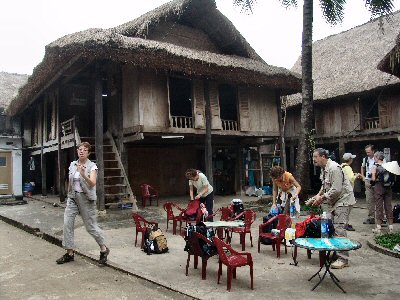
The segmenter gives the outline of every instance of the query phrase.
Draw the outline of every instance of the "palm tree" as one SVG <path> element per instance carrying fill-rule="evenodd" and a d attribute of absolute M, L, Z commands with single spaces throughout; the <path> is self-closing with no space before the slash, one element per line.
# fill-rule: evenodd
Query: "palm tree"
<path fill-rule="evenodd" d="M 300 133 L 296 163 L 296 176 L 305 190 L 309 190 L 310 185 L 309 181 L 310 153 L 312 150 L 312 134 L 314 125 L 313 104 L 312 56 L 312 33 L 313 11 L 313 0 L 303 0 L 303 24 L 302 47 L 302 98 L 301 119 L 302 129 Z M 344 14 L 344 6 L 347 0 L 319 0 L 323 15 L 327 22 L 334 25 L 342 22 Z M 365 0 L 366 6 L 371 13 L 371 17 L 387 15 L 392 12 L 394 5 L 394 0 Z M 233 4 L 240 7 L 245 11 L 252 11 L 257 0 L 233 0 Z M 297 6 L 298 0 L 279 0 L 283 6 L 288 7 L 293 6 Z"/>

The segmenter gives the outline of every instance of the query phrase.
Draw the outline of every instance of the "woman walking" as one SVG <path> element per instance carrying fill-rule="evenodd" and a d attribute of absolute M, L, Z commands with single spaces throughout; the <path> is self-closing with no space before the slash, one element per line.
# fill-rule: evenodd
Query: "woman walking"
<path fill-rule="evenodd" d="M 76 215 L 80 214 L 87 231 L 96 241 L 100 247 L 100 255 L 99 264 L 105 264 L 110 250 L 106 247 L 103 233 L 97 224 L 96 213 L 96 203 L 97 197 L 96 193 L 97 165 L 88 159 L 90 152 L 91 144 L 84 142 L 77 146 L 78 160 L 71 162 L 69 169 L 68 194 L 67 205 L 64 214 L 64 232 L 63 246 L 66 250 L 65 254 L 57 260 L 57 264 L 63 264 L 74 260 L 74 224 Z"/>

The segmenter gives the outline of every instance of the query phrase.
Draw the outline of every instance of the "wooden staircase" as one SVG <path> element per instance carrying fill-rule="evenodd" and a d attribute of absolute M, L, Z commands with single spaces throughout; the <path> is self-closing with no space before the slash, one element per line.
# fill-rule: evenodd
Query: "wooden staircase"
<path fill-rule="evenodd" d="M 107 132 L 104 137 L 103 146 L 104 177 L 104 186 L 105 208 L 125 208 L 132 207 L 133 210 L 137 210 L 136 200 L 132 192 L 128 179 L 112 136 Z M 81 141 L 86 141 L 93 145 L 95 144 L 95 138 L 91 137 L 81 137 Z M 89 158 L 91 161 L 96 161 L 94 150 Z"/>

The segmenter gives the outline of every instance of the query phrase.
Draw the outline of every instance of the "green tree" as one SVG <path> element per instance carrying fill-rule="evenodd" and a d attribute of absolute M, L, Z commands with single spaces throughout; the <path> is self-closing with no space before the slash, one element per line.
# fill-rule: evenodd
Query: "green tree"
<path fill-rule="evenodd" d="M 303 24 L 302 47 L 301 62 L 302 60 L 302 94 L 301 123 L 302 127 L 299 139 L 296 163 L 296 170 L 295 174 L 304 188 L 308 191 L 310 186 L 309 181 L 310 153 L 312 150 L 312 135 L 314 126 L 313 101 L 312 59 L 312 46 L 313 12 L 313 0 L 303 0 Z M 344 7 L 347 0 L 319 0 L 320 5 L 324 17 L 329 24 L 334 25 L 342 22 L 344 15 Z M 394 0 L 364 0 L 366 7 L 370 12 L 372 18 L 390 14 L 394 7 Z M 245 11 L 252 12 L 257 0 L 233 0 L 233 4 L 240 7 Z M 295 0 L 279 0 L 284 7 L 297 6 L 299 1 Z"/>

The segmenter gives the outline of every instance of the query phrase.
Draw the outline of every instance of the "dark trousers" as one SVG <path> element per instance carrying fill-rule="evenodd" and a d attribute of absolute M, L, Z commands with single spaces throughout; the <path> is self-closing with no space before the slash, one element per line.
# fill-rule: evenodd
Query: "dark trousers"
<path fill-rule="evenodd" d="M 212 215 L 213 213 L 213 207 L 214 201 L 213 192 L 210 193 L 210 194 L 203 198 L 200 198 L 200 202 L 204 204 L 205 204 L 206 208 L 208 212 L 208 215 Z M 213 221 L 213 218 L 211 218 L 207 220 L 209 221 Z"/>

